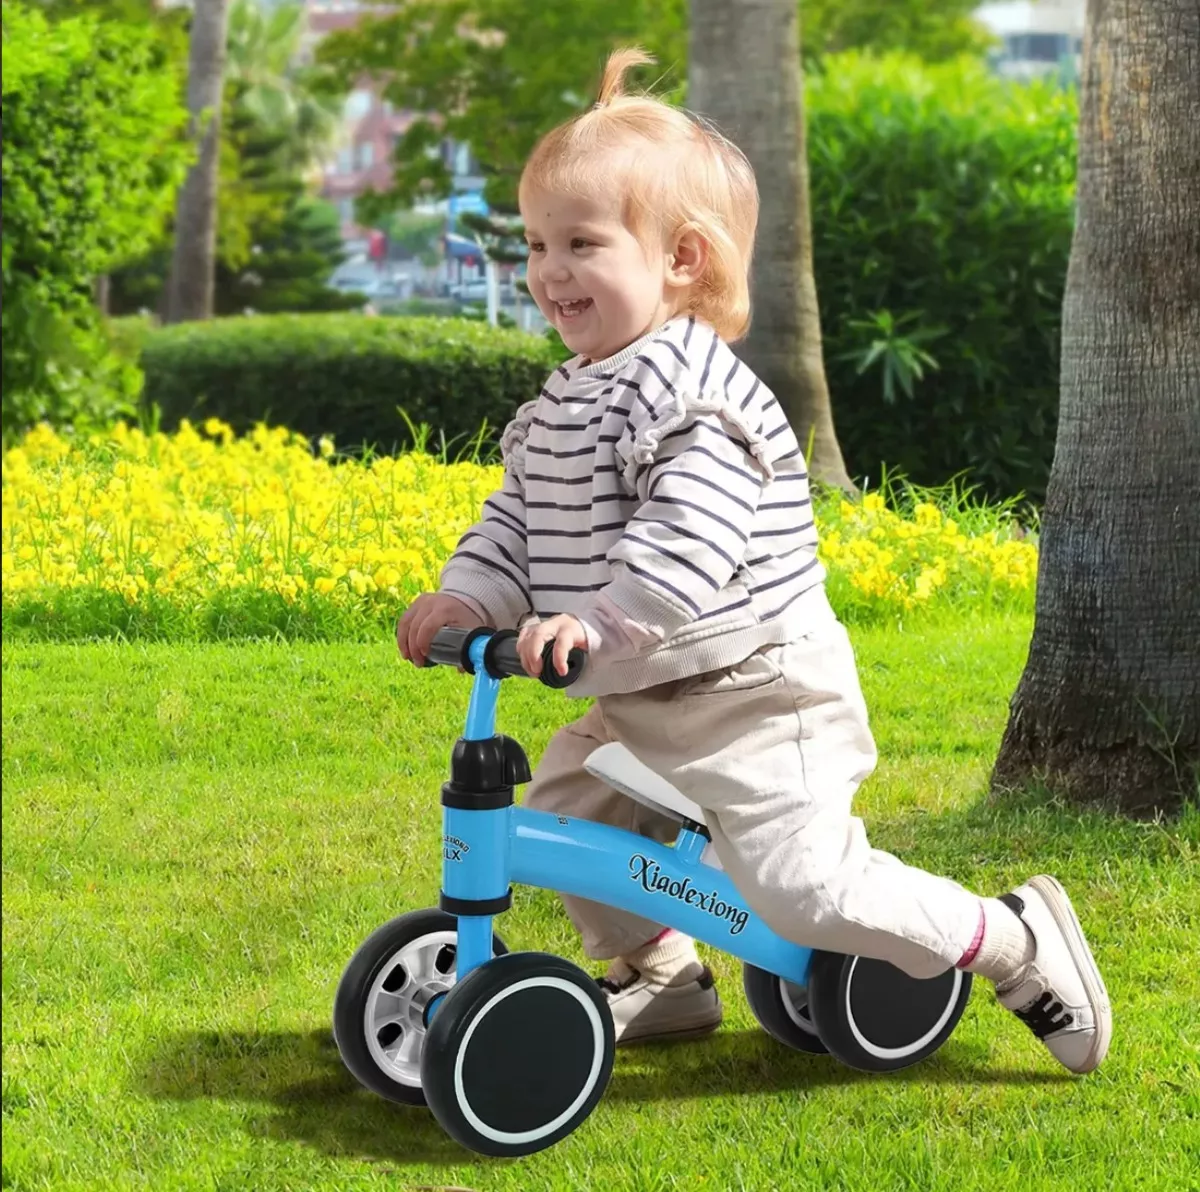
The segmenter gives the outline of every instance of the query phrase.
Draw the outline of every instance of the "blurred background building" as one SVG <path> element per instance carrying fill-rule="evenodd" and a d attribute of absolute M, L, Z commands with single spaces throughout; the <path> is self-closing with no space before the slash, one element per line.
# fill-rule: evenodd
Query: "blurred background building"
<path fill-rule="evenodd" d="M 976 18 L 1000 39 L 1001 45 L 992 58 L 993 68 L 1007 77 L 1026 78 L 1058 72 L 1068 79 L 1076 79 L 1078 75 L 1085 16 L 1085 0 L 998 0 L 982 5 L 976 12 Z"/>

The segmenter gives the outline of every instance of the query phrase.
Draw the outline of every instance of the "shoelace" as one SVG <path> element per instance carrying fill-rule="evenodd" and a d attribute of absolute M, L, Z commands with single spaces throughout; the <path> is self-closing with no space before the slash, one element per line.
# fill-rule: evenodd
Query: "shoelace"
<path fill-rule="evenodd" d="M 1065 1012 L 1062 1004 L 1053 998 L 1052 993 L 1044 992 L 1027 1009 L 1015 1011 L 1016 1015 L 1030 1028 L 1037 1038 L 1041 1039 L 1058 1030 L 1071 1025 L 1074 1021 L 1072 1013 Z"/>

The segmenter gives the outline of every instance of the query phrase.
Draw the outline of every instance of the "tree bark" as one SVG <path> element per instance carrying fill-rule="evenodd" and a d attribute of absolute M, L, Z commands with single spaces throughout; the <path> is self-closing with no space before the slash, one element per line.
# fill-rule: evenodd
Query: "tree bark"
<path fill-rule="evenodd" d="M 798 7 L 794 0 L 690 0 L 688 106 L 711 120 L 742 149 L 756 173 L 761 201 L 757 246 L 751 277 L 752 326 L 738 352 L 777 396 L 807 456 L 814 479 L 854 492 L 835 433 L 822 352 L 818 305 L 813 270 Z"/>
<path fill-rule="evenodd" d="M 1200 5 L 1192 0 L 1089 0 L 1081 85 L 1077 219 L 1065 291 L 1062 328 L 1061 400 L 1056 447 L 1044 511 L 1035 626 L 1028 662 L 1014 697 L 992 780 L 1000 790 L 1039 780 L 1073 802 L 1096 802 L 1139 815 L 1174 811 L 1196 795 L 1200 776 Z"/>
<path fill-rule="evenodd" d="M 213 309 L 220 123 L 222 102 L 229 0 L 195 0 L 189 41 L 188 108 L 191 115 L 191 136 L 202 135 L 199 158 L 189 171 L 177 200 L 173 257 L 167 284 L 165 321 L 169 323 L 212 318 Z"/>

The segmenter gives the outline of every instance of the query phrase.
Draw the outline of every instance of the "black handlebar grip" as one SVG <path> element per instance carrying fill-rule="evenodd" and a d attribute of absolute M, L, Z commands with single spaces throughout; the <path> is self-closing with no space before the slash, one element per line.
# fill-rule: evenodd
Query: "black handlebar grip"
<path fill-rule="evenodd" d="M 571 685 L 579 678 L 584 668 L 586 657 L 586 652 L 578 648 L 573 648 L 569 651 L 567 659 L 567 674 L 561 675 L 555 670 L 552 656 L 554 644 L 552 641 L 546 644 L 542 656 L 542 669 L 539 679 L 545 685 L 554 689 L 561 689 Z"/>
<path fill-rule="evenodd" d="M 455 627 L 442 627 L 435 635 L 430 645 L 424 666 L 449 665 L 473 671 L 467 654 L 472 638 L 490 633 L 487 629 L 466 629 Z M 490 634 L 483 658 L 485 670 L 495 678 L 509 676 L 528 677 L 517 651 L 518 633 L 513 630 L 502 630 Z M 540 681 L 550 688 L 559 689 L 567 687 L 578 679 L 585 666 L 586 652 L 574 647 L 568 654 L 567 673 L 561 676 L 554 668 L 552 657 L 554 642 L 547 642 L 543 651 Z"/>
<path fill-rule="evenodd" d="M 507 676 L 529 677 L 517 653 L 518 634 L 511 630 L 502 630 L 492 635 L 484 655 L 485 670 L 496 677 Z M 552 659 L 553 642 L 548 642 L 543 651 L 543 666 L 539 679 L 546 686 L 557 689 L 564 688 L 577 680 L 582 672 L 586 657 L 585 652 L 579 649 L 572 649 L 568 657 L 567 675 L 559 675 L 554 669 Z"/>
<path fill-rule="evenodd" d="M 448 626 L 438 630 L 431 642 L 424 665 L 429 666 L 438 665 L 463 666 L 464 647 L 468 636 L 474 630 Z"/>
<path fill-rule="evenodd" d="M 491 635 L 484 652 L 483 662 L 485 671 L 497 679 L 509 676 L 528 677 L 517 652 L 518 633 L 514 630 L 501 630 Z"/>

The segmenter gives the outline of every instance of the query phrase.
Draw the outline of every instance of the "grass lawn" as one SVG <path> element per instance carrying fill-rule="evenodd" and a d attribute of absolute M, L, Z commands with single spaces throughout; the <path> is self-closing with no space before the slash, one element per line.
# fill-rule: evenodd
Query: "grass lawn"
<path fill-rule="evenodd" d="M 3 1183 L 5 1188 L 262 1190 L 464 1188 L 483 1190 L 708 1190 L 1197 1189 L 1200 1177 L 1200 814 L 1163 827 L 1074 814 L 1032 795 L 1001 806 L 985 800 L 987 776 L 1028 641 L 1029 621 L 1019 617 L 908 632 L 854 631 L 883 760 L 859 799 L 875 843 L 986 892 L 1000 892 L 1036 871 L 1056 872 L 1074 896 L 1111 989 L 1116 1022 L 1111 1056 L 1095 1076 L 1067 1077 L 980 983 L 957 1033 L 932 1061 L 886 1078 L 851 1072 L 830 1059 L 787 1052 L 757 1028 L 743 1000 L 737 964 L 710 952 L 726 1000 L 727 1024 L 710 1040 L 620 1052 L 608 1095 L 585 1125 L 558 1147 L 523 1160 L 481 1161 L 449 1140 L 427 1112 L 389 1104 L 361 1090 L 341 1065 L 328 1033 L 332 996 L 344 963 L 371 929 L 398 912 L 436 903 L 439 873 L 439 786 L 464 712 L 468 681 L 451 671 L 416 672 L 399 664 L 391 645 L 5 645 L 3 661 Z M 583 960 L 554 896 L 525 889 L 499 925 L 511 948 L 541 948 Z M 524 741 L 532 759 L 576 706 L 533 683 L 506 683 L 499 727 Z"/>

